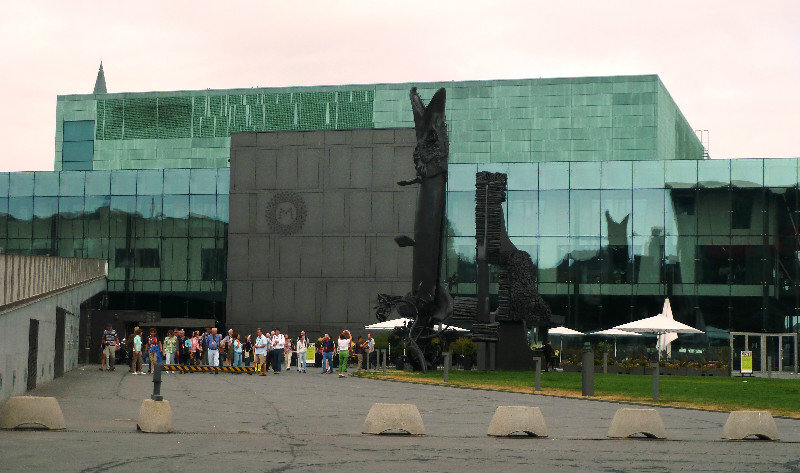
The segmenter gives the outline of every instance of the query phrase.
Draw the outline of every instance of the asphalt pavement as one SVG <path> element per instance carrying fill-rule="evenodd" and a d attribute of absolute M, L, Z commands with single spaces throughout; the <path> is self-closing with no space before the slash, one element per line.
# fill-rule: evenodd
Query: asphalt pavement
<path fill-rule="evenodd" d="M 632 439 L 607 439 L 607 429 L 616 410 L 627 405 L 611 402 L 422 385 L 320 374 L 315 368 L 303 375 L 294 370 L 265 377 L 226 373 L 164 374 L 161 392 L 172 406 L 175 432 L 170 434 L 148 434 L 137 432 L 135 419 L 142 401 L 152 393 L 152 376 L 131 375 L 121 366 L 114 372 L 99 372 L 96 366 L 85 366 L 33 391 L 32 395 L 57 397 L 68 425 L 65 431 L 0 431 L 0 471 L 71 472 L 175 471 L 196 473 L 208 471 L 323 472 L 506 471 L 580 472 L 755 471 L 800 471 L 800 420 L 776 419 L 782 441 L 722 441 L 721 436 L 727 413 L 658 407 L 668 433 L 668 440 Z M 373 402 L 417 404 L 428 432 L 425 437 L 361 435 L 362 423 Z M 539 406 L 550 430 L 547 438 L 487 438 L 487 425 L 498 405 Z"/>

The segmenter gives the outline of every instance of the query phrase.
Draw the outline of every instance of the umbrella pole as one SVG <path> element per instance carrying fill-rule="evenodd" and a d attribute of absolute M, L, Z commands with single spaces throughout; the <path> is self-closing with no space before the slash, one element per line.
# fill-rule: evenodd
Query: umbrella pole
<path fill-rule="evenodd" d="M 614 336 L 614 356 L 615 360 L 617 356 L 617 338 L 618 337 Z"/>
<path fill-rule="evenodd" d="M 563 351 L 563 336 L 561 336 L 560 338 L 560 342 L 559 361 L 559 365 L 560 365 L 562 361 Z"/>

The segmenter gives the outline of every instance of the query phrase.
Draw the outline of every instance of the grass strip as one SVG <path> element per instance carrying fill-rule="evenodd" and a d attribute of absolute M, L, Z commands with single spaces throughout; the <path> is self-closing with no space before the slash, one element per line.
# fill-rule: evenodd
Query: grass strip
<path fill-rule="evenodd" d="M 776 415 L 800 418 L 800 379 L 781 379 L 726 377 L 660 376 L 660 404 L 716 410 L 767 410 Z M 448 383 L 444 383 L 442 371 L 431 371 L 427 373 L 400 371 L 388 371 L 385 376 L 380 372 L 359 372 L 358 376 L 369 378 L 379 378 L 432 384 L 502 390 L 533 394 L 534 374 L 530 372 L 517 372 L 497 371 L 491 372 L 454 370 L 450 372 Z M 652 376 L 595 373 L 595 398 L 617 401 L 652 403 Z M 543 372 L 541 378 L 542 394 L 581 397 L 581 373 L 569 372 Z"/>

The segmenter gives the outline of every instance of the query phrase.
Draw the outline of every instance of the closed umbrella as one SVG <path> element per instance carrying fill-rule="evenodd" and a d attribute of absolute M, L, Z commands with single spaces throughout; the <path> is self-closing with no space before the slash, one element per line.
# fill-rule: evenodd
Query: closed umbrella
<path fill-rule="evenodd" d="M 617 353 L 617 337 L 622 336 L 641 336 L 641 333 L 629 332 L 620 330 L 613 328 L 605 330 L 591 333 L 591 335 L 609 336 L 613 337 L 614 341 L 614 356 L 616 359 Z"/>
<path fill-rule="evenodd" d="M 548 330 L 548 335 L 559 335 L 560 340 L 559 361 L 560 363 L 562 359 L 563 347 L 563 336 L 581 336 L 585 334 L 583 333 L 563 326 L 559 326 Z"/>
<path fill-rule="evenodd" d="M 651 333 L 659 336 L 672 333 L 676 334 L 683 333 L 703 333 L 702 331 L 659 314 L 655 316 L 624 324 L 619 325 L 613 328 L 628 332 Z"/>
<path fill-rule="evenodd" d="M 678 338 L 677 333 L 666 333 L 658 336 L 658 340 L 657 349 L 660 355 L 661 351 L 666 351 L 667 358 L 671 357 L 671 343 Z M 664 316 L 670 319 L 674 319 L 669 299 L 665 298 L 664 306 L 660 315 Z"/>

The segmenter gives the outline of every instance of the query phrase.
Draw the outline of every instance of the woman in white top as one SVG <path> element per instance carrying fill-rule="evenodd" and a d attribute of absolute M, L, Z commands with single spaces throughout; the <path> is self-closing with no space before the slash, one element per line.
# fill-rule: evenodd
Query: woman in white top
<path fill-rule="evenodd" d="M 349 330 L 344 330 L 340 335 L 337 341 L 339 353 L 339 377 L 345 377 L 344 372 L 346 371 L 349 354 L 350 344 L 352 337 Z"/>
<path fill-rule="evenodd" d="M 296 343 L 297 357 L 297 371 L 299 372 L 306 373 L 306 363 L 308 346 L 308 342 L 305 336 L 305 332 L 301 332 L 300 336 L 298 338 Z"/>

